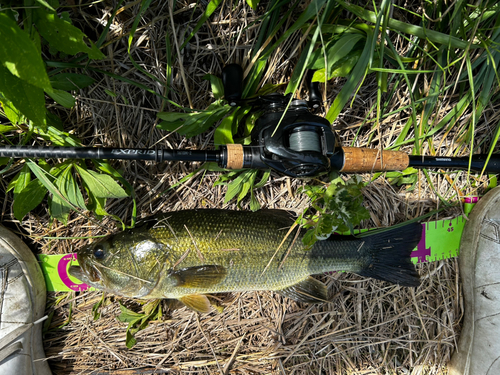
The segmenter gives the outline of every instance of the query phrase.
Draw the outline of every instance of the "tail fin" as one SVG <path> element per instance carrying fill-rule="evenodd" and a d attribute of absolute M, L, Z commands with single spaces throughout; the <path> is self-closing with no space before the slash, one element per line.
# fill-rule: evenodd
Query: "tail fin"
<path fill-rule="evenodd" d="M 420 285 L 419 277 L 414 265 L 411 261 L 411 253 L 420 241 L 422 234 L 422 225 L 418 223 L 412 223 L 403 227 L 399 227 L 363 238 L 368 248 L 368 262 L 365 268 L 361 271 L 356 273 L 362 276 L 370 277 L 398 284 L 403 286 L 416 287 Z"/>

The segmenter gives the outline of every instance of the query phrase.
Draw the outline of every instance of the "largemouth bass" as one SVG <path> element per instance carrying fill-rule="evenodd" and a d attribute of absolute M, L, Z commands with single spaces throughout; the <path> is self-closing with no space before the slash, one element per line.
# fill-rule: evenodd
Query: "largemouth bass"
<path fill-rule="evenodd" d="M 342 270 L 407 286 L 419 286 L 419 277 L 410 259 L 410 254 L 420 240 L 422 229 L 420 224 L 414 224 L 361 238 L 350 236 L 333 235 L 326 240 L 316 242 L 311 249 L 305 249 L 302 240 L 306 230 L 295 228 L 288 233 L 295 221 L 286 210 L 261 210 L 256 212 L 204 209 L 178 211 L 151 217 L 142 221 L 134 228 L 110 236 L 79 251 L 78 256 L 80 267 L 70 267 L 70 274 L 94 287 L 121 296 L 143 299 L 170 298 L 179 300 L 194 310 L 204 312 L 210 311 L 210 303 L 205 294 L 227 292 L 262 290 L 271 290 L 299 301 L 312 303 L 328 301 L 326 286 L 309 275 Z"/>

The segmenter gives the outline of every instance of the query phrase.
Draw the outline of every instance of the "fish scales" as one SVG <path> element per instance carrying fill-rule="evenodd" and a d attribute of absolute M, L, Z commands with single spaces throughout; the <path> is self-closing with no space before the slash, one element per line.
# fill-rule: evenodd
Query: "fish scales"
<path fill-rule="evenodd" d="M 253 212 L 208 209 L 178 211 L 149 218 L 134 228 L 109 237 L 80 251 L 78 257 L 83 271 L 74 276 L 86 278 L 91 285 L 117 294 L 138 298 L 174 298 L 181 299 L 187 296 L 233 291 L 274 290 L 301 300 L 296 294 L 307 295 L 304 299 L 312 298 L 309 294 L 319 293 L 323 296 L 315 299 L 321 300 L 325 298 L 322 288 L 310 275 L 340 270 L 353 272 L 404 284 L 406 276 L 417 277 L 413 267 L 408 264 L 411 250 L 406 249 L 420 238 L 413 226 L 409 237 L 401 236 L 401 231 L 388 235 L 372 236 L 361 239 L 348 236 L 333 236 L 327 240 L 316 242 L 311 249 L 305 249 L 302 240 L 305 230 L 294 228 L 289 232 L 295 221 L 288 212 L 281 210 L 264 210 Z M 395 245 L 405 248 L 397 263 L 382 271 L 373 254 L 374 248 L 391 247 Z M 394 273 L 394 277 L 384 275 L 387 271 Z"/>

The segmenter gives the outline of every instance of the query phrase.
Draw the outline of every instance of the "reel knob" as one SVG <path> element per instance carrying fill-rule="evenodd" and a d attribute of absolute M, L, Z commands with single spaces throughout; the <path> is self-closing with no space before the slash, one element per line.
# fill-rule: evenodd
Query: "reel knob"
<path fill-rule="evenodd" d="M 322 99 L 321 93 L 319 87 L 319 82 L 312 82 L 313 74 L 314 76 L 314 71 L 312 70 L 308 70 L 306 74 L 306 76 L 305 80 L 306 86 L 309 92 L 309 104 L 312 109 L 317 109 L 321 107 Z"/>
<path fill-rule="evenodd" d="M 241 66 L 237 64 L 229 64 L 223 68 L 222 73 L 222 79 L 224 90 L 224 94 L 225 98 L 231 106 L 236 106 L 238 101 L 240 100 L 243 92 L 243 70 Z"/>

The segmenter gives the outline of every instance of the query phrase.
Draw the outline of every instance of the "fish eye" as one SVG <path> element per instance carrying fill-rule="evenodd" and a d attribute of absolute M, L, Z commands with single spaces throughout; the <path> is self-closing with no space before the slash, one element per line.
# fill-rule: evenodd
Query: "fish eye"
<path fill-rule="evenodd" d="M 98 248 L 96 249 L 95 249 L 94 253 L 94 257 L 97 259 L 102 259 L 104 256 L 104 250 L 102 248 Z"/>

